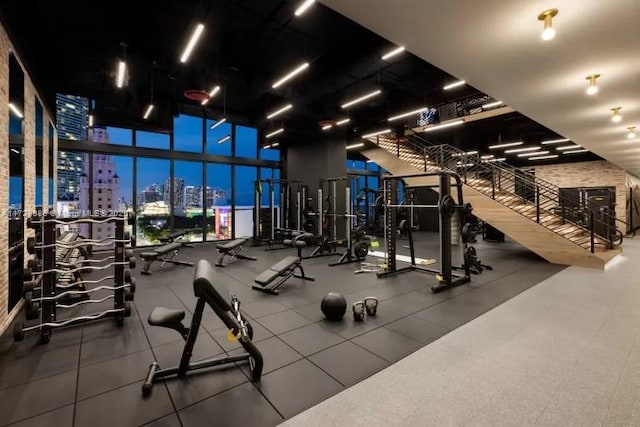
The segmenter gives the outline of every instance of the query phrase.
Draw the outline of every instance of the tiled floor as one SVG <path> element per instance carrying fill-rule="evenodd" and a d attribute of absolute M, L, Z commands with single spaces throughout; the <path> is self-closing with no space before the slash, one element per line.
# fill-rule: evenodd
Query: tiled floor
<path fill-rule="evenodd" d="M 48 345 L 37 345 L 35 335 L 18 344 L 7 336 L 0 340 L 0 425 L 41 426 L 191 426 L 203 425 L 268 426 L 277 424 L 365 379 L 561 270 L 559 266 L 550 265 L 515 244 L 480 242 L 477 246 L 481 258 L 496 269 L 473 277 L 473 283 L 438 294 L 430 293 L 433 276 L 413 272 L 381 280 L 370 274 L 353 274 L 357 264 L 328 267 L 329 257 L 304 260 L 305 269 L 318 281 L 305 283 L 294 278 L 282 285 L 278 297 L 251 290 L 253 279 L 266 268 L 288 255 L 289 251 L 264 251 L 260 248 L 249 248 L 248 252 L 259 257 L 258 262 L 239 261 L 217 271 L 220 279 L 238 296 L 254 328 L 254 339 L 265 360 L 264 374 L 259 384 L 251 383 L 245 366 L 196 375 L 156 385 L 150 398 L 142 399 L 141 385 L 150 363 L 155 359 L 163 366 L 178 364 L 183 342 L 175 331 L 147 326 L 146 319 L 153 308 L 159 305 L 187 310 L 187 321 L 195 305 L 192 287 L 193 268 L 169 265 L 161 272 L 156 263 L 153 276 L 138 276 L 133 314 L 120 329 L 111 321 L 56 332 Z M 349 304 L 371 294 L 381 300 L 377 316 L 356 324 L 349 314 L 339 323 L 326 322 L 319 308 L 321 298 L 330 291 L 343 293 Z M 206 310 L 192 360 L 238 351 L 239 346 L 226 340 L 227 331 L 211 311 Z M 418 233 L 418 255 L 425 258 L 438 257 L 437 237 L 426 233 Z M 202 258 L 215 262 L 215 248 L 209 244 L 180 251 L 180 259 L 196 261 Z M 483 334 L 457 345 L 482 347 Z M 574 340 L 569 342 L 555 357 L 569 357 Z M 510 326 L 498 324 L 488 335 L 499 334 Z M 553 371 L 535 380 L 553 379 Z M 461 356 L 451 349 L 453 360 Z"/>
<path fill-rule="evenodd" d="M 395 364 L 338 395 L 285 422 L 286 426 L 435 426 L 636 426 L 640 424 L 640 288 L 635 279 L 639 274 L 640 239 L 625 240 L 623 256 L 613 261 L 605 272 L 575 267 L 568 268 L 459 328 Z M 449 311 L 435 307 L 430 314 L 419 316 L 436 322 L 438 318 L 452 326 L 464 317 L 461 304 Z M 455 299 L 488 302 L 486 298 L 489 294 L 505 295 L 494 291 L 507 283 L 499 279 L 478 295 L 468 292 Z"/>

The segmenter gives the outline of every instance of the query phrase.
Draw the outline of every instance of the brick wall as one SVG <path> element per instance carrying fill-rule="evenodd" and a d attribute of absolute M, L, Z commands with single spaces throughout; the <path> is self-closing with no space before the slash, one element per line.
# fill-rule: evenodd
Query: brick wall
<path fill-rule="evenodd" d="M 562 164 L 537 166 L 535 168 L 535 176 L 562 188 L 573 187 L 587 187 L 610 186 L 616 187 L 616 217 L 623 221 L 626 221 L 626 203 L 627 197 L 626 172 L 622 169 L 607 161 L 592 161 L 590 162 L 566 163 Z"/>
<path fill-rule="evenodd" d="M 10 325 L 13 320 L 21 311 L 23 303 L 16 305 L 12 311 L 8 314 L 8 221 L 7 210 L 9 202 L 8 192 L 9 172 L 9 152 L 8 148 L 9 134 L 9 108 L 0 108 L 0 141 L 4 141 L 4 149 L 0 149 L 0 335 Z M 35 99 L 37 93 L 29 76 L 25 70 L 24 75 L 24 122 L 25 160 L 24 168 L 25 174 L 23 182 L 25 195 L 23 210 L 26 212 L 34 211 L 35 206 Z M 0 105 L 7 107 L 9 100 L 9 60 L 10 52 L 13 52 L 18 62 L 25 69 L 4 28 L 0 25 Z M 43 114 L 45 122 L 44 132 L 48 134 L 48 122 L 52 116 L 45 108 Z M 25 237 L 34 235 L 33 230 L 25 229 Z M 57 151 L 57 139 L 53 146 Z M 49 167 L 45 157 L 45 169 Z M 46 138 L 44 143 L 49 144 Z M 47 185 L 47 180 L 42 184 Z M 46 191 L 44 196 L 48 197 Z M 54 132 L 54 137 L 58 137 Z"/>

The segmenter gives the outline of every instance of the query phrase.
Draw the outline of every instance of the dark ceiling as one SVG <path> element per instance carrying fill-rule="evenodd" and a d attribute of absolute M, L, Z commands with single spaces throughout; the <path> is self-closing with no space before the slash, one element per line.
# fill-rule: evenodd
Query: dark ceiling
<path fill-rule="evenodd" d="M 87 3 L 42 1 L 4 0 L 0 6 L 0 14 L 47 104 L 54 106 L 56 92 L 85 96 L 96 101 L 95 123 L 127 127 L 169 129 L 174 115 L 183 110 L 202 108 L 199 103 L 183 97 L 186 89 L 209 90 L 217 83 L 224 87 L 224 94 L 212 99 L 208 107 L 210 117 L 218 117 L 225 108 L 228 115 L 266 131 L 285 125 L 288 138 L 314 137 L 319 131 L 318 121 L 339 118 L 347 116 L 340 106 L 344 101 L 377 88 L 383 89 L 382 95 L 349 111 L 350 125 L 342 130 L 348 138 L 387 126 L 386 118 L 409 108 L 435 105 L 480 93 L 469 85 L 450 91 L 442 91 L 443 85 L 455 79 L 437 68 L 406 52 L 388 61 L 381 60 L 381 55 L 396 46 L 318 3 L 299 18 L 293 14 L 300 0 L 286 0 L 150 1 L 95 0 Z M 439 132 L 431 138 L 439 142 L 453 142 L 462 147 L 493 143 L 499 138 L 531 138 L 535 140 L 554 135 L 551 131 L 517 113 L 477 122 L 463 131 Z M 181 65 L 179 58 L 197 22 L 205 23 L 205 30 L 188 63 Z M 129 72 L 128 85 L 122 89 L 115 88 L 116 63 L 123 54 L 122 42 L 126 44 L 126 56 Z M 311 63 L 309 69 L 279 89 L 271 89 L 272 83 L 304 61 Z M 268 113 L 289 102 L 295 106 L 280 120 L 265 120 Z M 155 111 L 147 122 L 141 119 L 150 100 L 152 74 Z"/>

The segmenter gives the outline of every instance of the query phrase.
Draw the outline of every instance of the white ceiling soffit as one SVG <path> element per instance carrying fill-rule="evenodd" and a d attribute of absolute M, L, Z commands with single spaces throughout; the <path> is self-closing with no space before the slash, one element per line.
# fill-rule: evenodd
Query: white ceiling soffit
<path fill-rule="evenodd" d="M 640 131 L 636 140 L 627 140 L 627 126 L 635 126 L 640 130 L 640 0 L 562 0 L 546 1 L 470 0 L 320 0 L 326 5 L 421 58 L 512 107 L 523 114 L 635 174 L 640 176 Z M 548 8 L 557 8 L 560 12 L 552 21 L 558 33 L 552 41 L 543 41 L 540 36 L 544 25 L 536 17 Z M 586 94 L 588 83 L 586 76 L 595 73 L 602 74 L 598 80 L 599 94 L 592 96 Z M 612 107 L 622 107 L 623 122 L 611 123 Z M 380 46 L 381 53 L 390 46 Z"/>

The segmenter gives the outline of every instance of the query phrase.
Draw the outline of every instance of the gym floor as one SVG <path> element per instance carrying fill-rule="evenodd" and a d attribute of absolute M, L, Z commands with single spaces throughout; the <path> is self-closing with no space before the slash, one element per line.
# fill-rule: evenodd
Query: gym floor
<path fill-rule="evenodd" d="M 192 287 L 193 267 L 168 265 L 161 271 L 157 262 L 152 266 L 153 276 L 136 275 L 137 287 L 133 313 L 120 330 L 111 320 L 55 332 L 49 345 L 37 345 L 37 335 L 28 335 L 23 342 L 15 343 L 8 333 L 0 341 L 0 425 L 31 426 L 197 426 L 201 425 L 268 426 L 275 425 L 359 382 L 557 273 L 565 267 L 550 264 L 513 242 L 500 243 L 479 241 L 476 245 L 480 259 L 495 269 L 472 277 L 472 283 L 433 295 L 429 289 L 435 278 L 431 275 L 415 271 L 380 280 L 372 274 L 353 274 L 359 263 L 328 267 L 329 257 L 303 260 L 305 271 L 317 281 L 307 282 L 292 278 L 280 287 L 280 296 L 269 295 L 251 289 L 254 277 L 294 250 L 264 251 L 262 247 L 247 248 L 245 252 L 258 257 L 258 261 L 236 261 L 218 270 L 219 277 L 240 300 L 254 328 L 254 339 L 265 360 L 264 376 L 259 384 L 250 383 L 246 368 L 242 366 L 195 374 L 183 380 L 172 379 L 156 385 L 150 398 L 142 399 L 141 385 L 151 362 L 155 359 L 164 367 L 177 365 L 184 343 L 175 331 L 146 325 L 146 318 L 155 306 L 186 309 L 188 317 L 196 305 Z M 207 307 L 192 361 L 239 350 L 239 346 L 228 341 L 222 322 Z M 320 310 L 320 301 L 327 292 L 339 292 L 347 298 L 348 312 L 341 322 L 332 323 L 325 320 Z M 367 296 L 376 296 L 380 301 L 377 315 L 355 324 L 350 313 L 350 304 Z M 435 233 L 416 233 L 416 255 L 422 258 L 438 258 L 438 239 Z M 204 244 L 181 250 L 177 259 L 192 261 L 207 259 L 213 264 L 217 256 L 214 244 Z M 92 313 L 108 306 L 91 307 Z"/>

